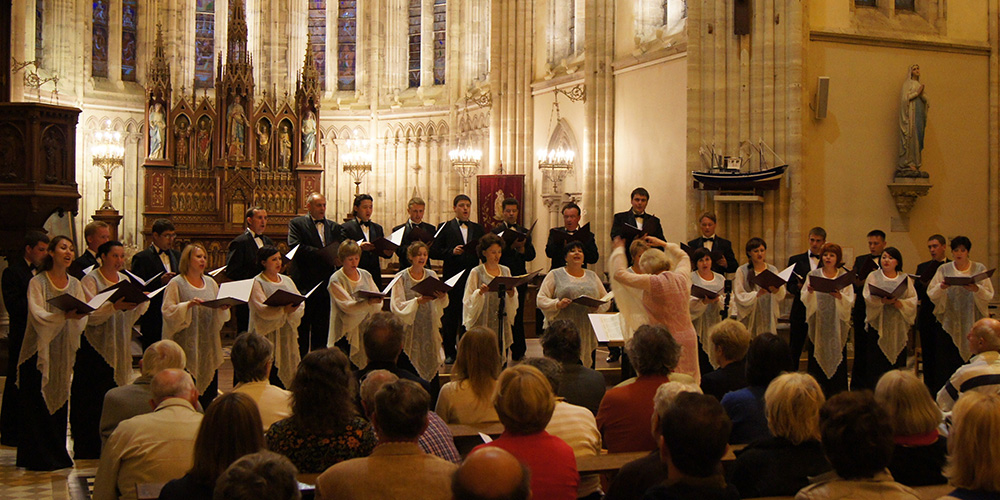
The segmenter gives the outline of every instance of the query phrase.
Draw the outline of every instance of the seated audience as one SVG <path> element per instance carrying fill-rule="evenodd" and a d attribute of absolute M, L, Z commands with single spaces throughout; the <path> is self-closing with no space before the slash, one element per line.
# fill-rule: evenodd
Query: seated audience
<path fill-rule="evenodd" d="M 435 456 L 456 464 L 462 461 L 454 442 L 454 437 L 448 425 L 434 411 L 429 411 L 427 415 L 428 423 L 426 430 L 419 436 L 418 444 L 425 453 Z M 360 391 L 363 412 L 364 411 L 370 422 L 375 409 L 375 398 L 378 391 L 385 385 L 400 380 L 396 375 L 386 370 L 376 370 L 368 373 L 361 382 Z"/>
<path fill-rule="evenodd" d="M 475 448 L 498 447 L 511 453 L 531 471 L 531 490 L 533 498 L 551 500 L 575 500 L 580 478 L 576 468 L 576 461 L 572 448 L 561 439 L 550 434 L 545 430 L 554 411 L 555 401 L 550 384 L 542 373 L 532 366 L 518 365 L 504 371 L 499 377 L 494 395 L 494 405 L 505 430 L 498 439 Z"/>
<path fill-rule="evenodd" d="M 948 441 L 949 457 L 945 472 L 951 486 L 957 488 L 942 500 L 960 500 L 964 499 L 981 500 L 1000 498 L 1000 426 L 1000 395 L 971 392 L 962 396 L 956 404 L 952 415 L 953 425 Z"/>
<path fill-rule="evenodd" d="M 748 387 L 727 394 L 720 400 L 733 424 L 730 444 L 744 444 L 771 437 L 765 413 L 764 397 L 766 389 L 772 380 L 789 368 L 790 362 L 789 348 L 787 342 L 773 334 L 767 333 L 758 336 L 751 341 L 747 356 L 747 377 Z"/>
<path fill-rule="evenodd" d="M 183 369 L 186 364 L 186 357 L 180 345 L 171 340 L 162 340 L 154 343 L 146 349 L 140 362 L 140 376 L 131 384 L 111 389 L 105 395 L 100 424 L 102 447 L 120 422 L 141 414 L 149 413 L 153 410 L 149 401 L 153 399 L 150 387 L 151 381 L 156 374 L 165 369 Z"/>
<path fill-rule="evenodd" d="M 604 500 L 625 500 L 640 499 L 647 490 L 654 486 L 664 482 L 668 479 L 668 473 L 666 465 L 660 460 L 660 452 L 657 448 L 646 456 L 628 463 L 621 468 L 611 481 Z M 654 441 L 659 442 L 661 430 L 660 422 L 667 410 L 679 394 L 683 392 L 702 393 L 701 388 L 693 383 L 667 382 L 658 388 L 654 397 L 654 412 L 651 421 Z"/>
<path fill-rule="evenodd" d="M 491 401 L 496 380 L 501 368 L 501 361 L 497 337 L 493 331 L 485 327 L 473 327 L 462 336 L 458 344 L 457 356 L 451 372 L 452 380 L 442 386 L 435 410 L 440 417 L 450 424 L 474 424 L 500 421 Z"/>
<path fill-rule="evenodd" d="M 267 449 L 287 456 L 301 473 L 321 473 L 329 467 L 341 461 L 369 455 L 377 442 L 375 435 L 369 423 L 358 415 L 354 401 L 354 384 L 349 359 L 338 347 L 311 351 L 302 359 L 290 388 L 292 393 L 292 416 L 274 423 L 266 433 Z"/>
<path fill-rule="evenodd" d="M 874 393 L 876 400 L 888 414 L 893 431 L 894 451 L 888 468 L 895 480 L 908 486 L 921 486 L 943 484 L 947 482 L 941 471 L 946 463 L 947 439 L 939 434 L 938 428 L 942 422 L 943 416 L 923 382 L 911 371 L 894 370 L 886 372 L 879 380 Z"/>
<path fill-rule="evenodd" d="M 258 452 L 264 448 L 264 439 L 259 410 L 251 397 L 245 394 L 234 392 L 217 397 L 210 405 L 206 411 L 194 443 L 194 456 L 192 468 L 182 477 L 166 483 L 160 493 L 159 500 L 211 500 L 217 479 L 233 462 L 245 455 Z"/>
<path fill-rule="evenodd" d="M 567 320 L 556 320 L 551 323 L 540 339 L 543 355 L 560 363 L 562 367 L 556 395 L 564 399 L 567 403 L 588 408 L 595 416 L 606 390 L 605 377 L 600 373 L 583 365 L 580 361 L 580 335 L 575 325 Z"/>
<path fill-rule="evenodd" d="M 242 457 L 231 465 L 217 480 L 213 500 L 300 500 L 301 494 L 296 477 L 298 472 L 292 463 L 284 456 L 267 451 L 262 451 Z"/>
<path fill-rule="evenodd" d="M 650 434 L 649 426 L 653 412 L 653 396 L 660 385 L 670 381 L 679 360 L 681 348 L 664 326 L 642 325 L 634 334 L 626 346 L 626 353 L 637 373 L 637 377 L 626 381 L 607 391 L 601 402 L 596 420 L 606 448 L 611 453 L 655 450 L 657 446 Z M 689 377 L 682 375 L 683 381 L 694 381 Z"/>
<path fill-rule="evenodd" d="M 452 477 L 452 500 L 529 500 L 531 496 L 530 480 L 531 474 L 528 468 L 510 453 L 498 447 L 485 447 L 470 453 Z"/>
<path fill-rule="evenodd" d="M 316 499 L 351 499 L 392 500 L 404 498 L 414 500 L 426 499 L 431 500 L 446 499 L 451 495 L 450 476 L 457 466 L 438 457 L 426 453 L 418 446 L 418 440 L 427 428 L 430 396 L 418 383 L 408 380 L 399 380 L 382 386 L 376 393 L 371 421 L 379 442 L 370 456 L 348 460 L 335 464 L 319 476 L 316 485 Z"/>
<path fill-rule="evenodd" d="M 809 484 L 809 478 L 831 470 L 820 443 L 819 412 L 826 399 L 818 382 L 809 374 L 795 372 L 780 375 L 770 383 L 765 393 L 765 409 L 768 426 L 774 437 L 763 439 L 750 444 L 739 453 L 729 472 L 729 480 L 744 498 L 771 496 L 791 496 Z"/>
<path fill-rule="evenodd" d="M 270 384 L 269 379 L 273 362 L 273 347 L 267 337 L 251 332 L 239 335 L 231 349 L 231 359 L 233 367 L 234 392 L 245 394 L 252 398 L 259 410 L 263 428 L 265 432 L 273 423 L 291 416 L 291 392 Z"/>
<path fill-rule="evenodd" d="M 364 348 L 367 355 L 368 362 L 362 369 L 355 371 L 355 380 L 359 382 L 370 372 L 374 370 L 387 370 L 400 378 L 416 382 L 431 394 L 430 384 L 408 369 L 399 366 L 397 362 L 403 350 L 405 326 L 399 319 L 389 312 L 380 312 L 373 315 L 361 325 Z"/>
<path fill-rule="evenodd" d="M 96 500 L 133 500 L 137 498 L 136 484 L 161 483 L 181 477 L 191 468 L 193 459 L 193 445 L 203 416 L 195 410 L 198 394 L 191 376 L 180 369 L 166 369 L 156 374 L 150 383 L 155 410 L 151 413 L 140 415 L 121 422 L 109 438 L 102 451 L 92 498 Z"/>
<path fill-rule="evenodd" d="M 1000 379 L 1000 321 L 990 318 L 983 318 L 976 322 L 967 335 L 970 351 L 974 355 L 967 364 L 958 368 L 945 385 L 937 394 L 937 402 L 940 408 L 946 412 L 951 411 L 955 403 L 964 392 L 970 390 L 987 393 L 995 393 L 1000 391 L 1000 384 L 995 380 Z"/>
<path fill-rule="evenodd" d="M 721 461 L 727 450 L 727 443 L 732 425 L 720 403 L 714 398 L 708 395 L 685 392 L 678 395 L 666 411 L 660 422 L 661 429 L 660 450 L 662 461 L 667 465 L 669 480 L 665 483 L 651 488 L 643 498 L 649 500 L 735 500 L 741 498 L 736 489 L 727 483 L 722 472 Z"/>
<path fill-rule="evenodd" d="M 600 432 L 598 431 L 594 415 L 585 408 L 571 404 L 557 397 L 555 407 L 551 418 L 545 429 L 548 433 L 563 440 L 572 448 L 576 457 L 591 457 L 599 455 L 602 449 Z M 547 378 L 554 392 L 553 396 L 557 394 L 560 381 L 561 367 L 554 359 L 536 358 L 524 358 L 522 364 L 535 367 Z M 577 498 L 598 500 L 602 499 L 600 478 L 598 474 L 581 475 Z"/>
<path fill-rule="evenodd" d="M 799 500 L 820 500 L 854 498 L 875 498 L 883 500 L 916 500 L 920 498 L 914 490 L 894 481 L 887 468 L 890 463 L 894 446 L 891 427 L 887 413 L 877 402 L 870 391 L 840 392 L 826 402 L 820 412 L 821 443 L 825 454 L 834 470 L 813 478 L 813 483 L 799 491 L 795 498 Z"/>
<path fill-rule="evenodd" d="M 720 401 L 726 393 L 747 387 L 746 366 L 746 355 L 751 339 L 750 333 L 742 322 L 732 319 L 727 319 L 710 328 L 709 335 L 714 353 L 714 358 L 718 365 L 717 369 L 702 376 L 701 387 L 705 394 L 711 395 Z"/>

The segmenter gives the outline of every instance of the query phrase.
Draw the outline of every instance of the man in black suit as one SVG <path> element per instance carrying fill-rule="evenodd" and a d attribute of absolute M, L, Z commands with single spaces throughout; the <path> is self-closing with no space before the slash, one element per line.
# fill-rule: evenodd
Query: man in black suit
<path fill-rule="evenodd" d="M 310 350 L 326 348 L 329 335 L 330 298 L 325 285 L 336 268 L 334 263 L 318 252 L 326 246 L 345 239 L 341 226 L 325 217 L 326 199 L 322 194 L 312 193 L 306 199 L 308 214 L 293 218 L 289 221 L 287 241 L 290 248 L 298 247 L 291 264 L 290 276 L 298 289 L 303 294 L 307 293 L 320 283 L 325 283 L 316 289 L 306 301 L 304 315 L 298 329 L 299 353 L 304 357 Z"/>
<path fill-rule="evenodd" d="M 362 250 L 359 267 L 369 272 L 378 288 L 382 289 L 382 271 L 379 254 L 373 242 L 384 236 L 384 231 L 381 225 L 371 221 L 373 210 L 373 197 L 367 193 L 356 196 L 353 205 L 354 218 L 346 222 L 343 226 L 343 230 L 345 237 L 358 242 Z"/>
<path fill-rule="evenodd" d="M 0 413 L 0 444 L 13 447 L 18 446 L 17 436 L 18 390 L 16 383 L 18 362 L 27 324 L 28 311 L 27 294 L 29 282 L 34 276 L 47 253 L 49 238 L 42 231 L 29 231 L 25 236 L 23 256 L 8 258 L 8 267 L 3 271 L 1 288 L 4 304 L 9 317 L 8 352 L 7 370 Z"/>
<path fill-rule="evenodd" d="M 73 263 L 71 267 L 72 274 L 79 279 L 83 277 L 85 269 L 92 266 L 98 266 L 97 251 L 100 245 L 110 240 L 110 228 L 107 223 L 100 221 L 94 221 L 87 224 L 84 229 L 84 235 L 86 246 L 84 251 Z"/>
<path fill-rule="evenodd" d="M 713 265 L 712 271 L 725 275 L 736 272 L 738 266 L 738 262 L 732 248 L 732 243 L 728 240 L 720 236 L 716 235 L 717 217 L 715 213 L 711 212 L 704 212 L 699 219 L 699 224 L 701 236 L 688 242 L 688 246 L 694 249 L 704 247 L 715 253 L 721 254 L 722 258 L 717 260 Z"/>
<path fill-rule="evenodd" d="M 410 263 L 407 255 L 407 250 L 410 244 L 418 240 L 412 236 L 413 229 L 417 227 L 432 237 L 437 229 L 432 225 L 423 221 L 426 204 L 422 198 L 415 197 L 408 200 L 407 210 L 409 217 L 407 223 L 393 227 L 393 233 L 405 226 L 402 239 L 402 243 L 396 250 L 396 254 L 398 258 L 400 271 L 410 267 Z"/>
<path fill-rule="evenodd" d="M 152 224 L 151 235 L 152 244 L 146 249 L 134 255 L 132 259 L 131 268 L 132 273 L 144 280 L 149 280 L 158 273 L 162 273 L 159 278 L 151 281 L 145 287 L 145 291 L 154 291 L 167 284 L 179 271 L 180 252 L 172 248 L 176 237 L 175 227 L 169 219 L 158 219 Z M 140 341 L 144 350 L 162 338 L 162 314 L 161 310 L 163 294 L 161 293 L 151 299 L 149 308 L 140 321 L 142 335 Z"/>
<path fill-rule="evenodd" d="M 866 303 L 862 296 L 865 281 L 869 273 L 879 268 L 880 257 L 886 245 L 886 235 L 882 230 L 874 229 L 867 234 L 869 253 L 856 257 L 853 269 L 856 275 L 855 288 L 856 299 L 852 311 L 852 319 L 854 334 L 854 359 L 851 376 L 851 390 L 872 389 L 875 387 L 867 387 L 864 381 L 872 379 L 867 372 L 869 367 L 868 354 L 873 344 L 878 342 L 878 338 L 870 335 L 866 327 Z"/>
<path fill-rule="evenodd" d="M 456 217 L 441 224 L 436 237 L 430 248 L 429 257 L 443 261 L 443 278 L 448 279 L 461 272 L 471 270 L 479 264 L 480 260 L 475 251 L 475 244 L 485 233 L 480 225 L 469 220 L 471 209 L 471 200 L 466 194 L 460 194 L 454 198 L 453 205 Z M 462 326 L 463 298 L 468 275 L 467 271 L 449 292 L 449 305 L 444 309 L 441 331 L 446 358 L 445 363 L 452 364 L 457 352 L 457 342 Z M 465 245 L 470 245 L 469 249 L 465 249 Z"/>
<path fill-rule="evenodd" d="M 552 228 L 549 233 L 545 249 L 546 254 L 551 260 L 550 270 L 566 266 L 564 249 L 566 241 L 575 240 L 580 240 L 583 245 L 584 255 L 584 269 L 589 264 L 595 264 L 599 258 L 599 251 L 593 233 L 576 238 L 576 233 L 580 230 L 581 208 L 575 203 L 571 202 L 564 205 L 562 212 L 564 223 L 563 227 Z"/>
<path fill-rule="evenodd" d="M 798 368 L 802 351 L 808 334 L 808 328 L 805 307 L 801 300 L 800 295 L 801 288 L 807 274 L 821 265 L 821 251 L 826 242 L 827 233 L 823 227 L 814 227 L 808 232 L 809 246 L 809 251 L 791 256 L 788 260 L 788 266 L 794 265 L 793 274 L 787 284 L 787 292 L 792 295 L 793 301 L 790 313 L 790 345 L 793 369 Z"/>
<path fill-rule="evenodd" d="M 628 211 L 617 213 L 614 216 L 610 235 L 612 240 L 616 237 L 623 237 L 625 241 L 625 248 L 629 249 L 634 237 L 625 237 L 626 225 L 627 225 L 645 232 L 649 235 L 665 240 L 663 230 L 659 218 L 646 212 L 649 196 L 648 191 L 641 186 L 633 190 L 630 197 L 632 209 Z M 631 252 L 625 252 L 629 266 L 633 265 Z"/>
<path fill-rule="evenodd" d="M 951 373 L 943 373 L 936 356 L 937 346 L 943 341 L 952 344 L 953 342 L 933 313 L 935 305 L 931 302 L 927 294 L 927 286 L 941 265 L 951 261 L 947 257 L 946 251 L 947 247 L 945 238 L 938 233 L 930 237 L 927 242 L 931 260 L 922 263 L 917 266 L 916 274 L 920 277 L 914 283 L 919 301 L 917 324 L 919 330 L 923 368 L 924 382 L 931 394 L 936 395 L 950 378 Z"/>
<path fill-rule="evenodd" d="M 527 263 L 535 259 L 536 253 L 530 235 L 523 240 L 519 241 L 515 240 L 510 245 L 505 245 L 500 260 L 500 264 L 508 267 L 513 276 L 527 274 Z M 511 349 L 513 360 L 518 361 L 522 359 L 526 352 L 526 345 L 523 321 L 524 301 L 527 294 L 527 284 L 518 287 L 518 306 L 512 330 L 513 342 Z M 504 234 L 504 240 L 509 241 L 506 232 L 511 231 L 527 235 L 527 229 L 517 223 L 519 216 L 519 202 L 514 198 L 507 198 L 502 203 L 504 221 L 493 228 L 492 232 L 496 234 Z"/>
<path fill-rule="evenodd" d="M 229 244 L 224 274 L 231 280 L 242 280 L 254 278 L 261 271 L 257 256 L 258 250 L 266 245 L 274 246 L 273 240 L 264 234 L 267 223 L 267 211 L 258 205 L 247 210 L 245 217 L 247 227 L 246 231 L 235 238 Z M 233 307 L 237 321 L 238 333 L 246 332 L 248 330 L 249 308 L 246 303 Z"/>

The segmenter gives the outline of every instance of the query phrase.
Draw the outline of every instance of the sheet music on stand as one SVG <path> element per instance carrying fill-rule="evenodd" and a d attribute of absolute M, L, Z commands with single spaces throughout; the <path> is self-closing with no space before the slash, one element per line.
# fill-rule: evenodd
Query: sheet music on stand
<path fill-rule="evenodd" d="M 623 316 L 619 313 L 590 313 L 588 317 L 594 330 L 596 336 L 599 342 L 624 342 L 624 329 L 626 328 Z"/>

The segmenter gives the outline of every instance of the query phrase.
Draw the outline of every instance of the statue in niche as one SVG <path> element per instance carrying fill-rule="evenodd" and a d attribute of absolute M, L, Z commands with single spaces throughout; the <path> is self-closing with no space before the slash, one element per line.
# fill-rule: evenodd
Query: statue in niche
<path fill-rule="evenodd" d="M 190 156 L 190 137 L 191 133 L 189 123 L 186 117 L 182 117 L 177 120 L 175 134 L 175 152 L 176 166 L 186 168 L 190 166 L 189 158 Z"/>
<path fill-rule="evenodd" d="M 149 119 L 149 159 L 164 159 L 164 147 L 163 141 L 166 125 L 163 107 L 160 103 L 156 103 L 150 108 Z"/>
<path fill-rule="evenodd" d="M 899 153 L 896 171 L 896 176 L 907 177 L 928 177 L 927 172 L 920 172 L 921 162 L 921 153 L 924 143 L 924 135 L 929 104 L 924 85 L 920 81 L 920 66 L 915 64 L 909 67 L 907 79 L 903 83 L 900 96 L 899 127 Z"/>
<path fill-rule="evenodd" d="M 246 134 L 248 122 L 243 107 L 237 100 L 229 105 L 227 113 L 227 119 L 229 124 L 228 137 L 228 156 L 235 159 L 240 160 L 245 157 Z"/>
<path fill-rule="evenodd" d="M 313 111 L 308 111 L 302 123 L 302 161 L 305 163 L 315 163 L 316 139 L 316 119 Z"/>
<path fill-rule="evenodd" d="M 290 167 L 291 152 L 292 148 L 291 133 L 287 124 L 287 123 L 281 125 L 280 138 L 279 171 L 288 171 Z"/>
<path fill-rule="evenodd" d="M 200 169 L 210 169 L 211 149 L 211 120 L 206 117 L 202 117 L 199 121 L 196 139 L 197 155 L 197 167 Z"/>
<path fill-rule="evenodd" d="M 266 120 L 262 120 L 258 122 L 257 129 L 258 142 L 257 153 L 258 167 L 263 171 L 268 170 L 268 162 L 270 158 L 271 145 L 270 140 L 270 126 Z"/>

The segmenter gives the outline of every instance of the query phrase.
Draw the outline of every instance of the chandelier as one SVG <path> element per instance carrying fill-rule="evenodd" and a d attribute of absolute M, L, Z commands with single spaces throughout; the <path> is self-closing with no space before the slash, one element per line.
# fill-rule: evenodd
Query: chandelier
<path fill-rule="evenodd" d="M 111 178 L 114 170 L 123 166 L 125 149 L 122 143 L 121 133 L 112 129 L 110 120 L 105 120 L 103 127 L 94 132 L 94 145 L 92 149 L 92 164 L 103 172 L 106 184 L 104 190 L 105 198 L 100 210 L 115 210 L 111 201 Z"/>
<path fill-rule="evenodd" d="M 361 139 L 356 137 L 347 139 L 345 146 L 346 152 L 340 156 L 343 171 L 350 175 L 355 185 L 355 196 L 360 195 L 360 185 L 365 177 L 372 169 L 372 156 L 369 150 L 369 145 L 367 140 Z"/>
<path fill-rule="evenodd" d="M 553 192 L 558 192 L 559 186 L 573 168 L 576 153 L 570 149 L 560 146 L 553 149 L 543 149 L 536 152 L 538 159 L 538 167 L 548 179 L 552 180 Z M 567 91 L 556 89 L 554 93 L 553 107 L 550 116 L 550 137 L 554 136 L 557 125 L 561 119 L 558 101 L 558 95 Z M 572 95 L 566 94 L 573 100 Z"/>

